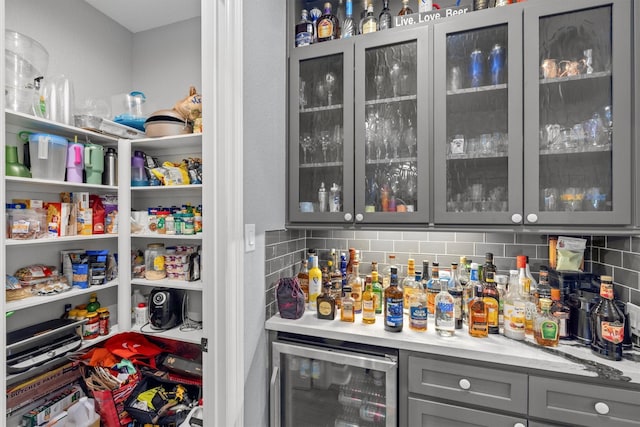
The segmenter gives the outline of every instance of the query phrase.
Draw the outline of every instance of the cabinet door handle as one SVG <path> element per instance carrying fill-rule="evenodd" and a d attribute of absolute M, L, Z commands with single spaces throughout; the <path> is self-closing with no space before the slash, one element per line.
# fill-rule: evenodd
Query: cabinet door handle
<path fill-rule="evenodd" d="M 515 423 L 514 426 L 515 427 L 526 427 L 525 424 L 518 422 L 519 423 Z"/>
<path fill-rule="evenodd" d="M 359 213 L 355 216 L 356 221 L 360 222 L 363 221 L 364 217 L 363 214 Z"/>
<path fill-rule="evenodd" d="M 601 415 L 606 415 L 609 413 L 610 409 L 608 405 L 606 403 L 602 402 L 597 402 L 594 406 L 596 412 Z"/>
<path fill-rule="evenodd" d="M 512 215 L 511 219 L 513 223 L 517 223 L 517 224 L 521 223 L 523 218 L 521 214 L 517 213 L 516 213 Z"/>
<path fill-rule="evenodd" d="M 270 382 L 270 427 L 279 427 L 281 423 L 280 416 L 280 410 L 281 412 L 280 403 L 280 378 L 279 367 L 274 367 Z"/>
<path fill-rule="evenodd" d="M 459 383 L 459 387 L 464 390 L 469 390 L 471 386 L 470 380 L 462 378 L 464 379 L 460 379 Z"/>
<path fill-rule="evenodd" d="M 537 215 L 532 213 L 531 213 L 527 215 L 527 221 L 530 223 L 536 223 L 538 219 Z"/>
<path fill-rule="evenodd" d="M 351 221 L 352 221 L 353 217 L 351 213 L 345 213 L 344 218 L 344 220 L 348 222 Z"/>

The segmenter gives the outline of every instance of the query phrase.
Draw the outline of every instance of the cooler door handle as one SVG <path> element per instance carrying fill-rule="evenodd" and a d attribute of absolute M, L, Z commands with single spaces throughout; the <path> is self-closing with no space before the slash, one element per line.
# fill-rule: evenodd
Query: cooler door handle
<path fill-rule="evenodd" d="M 281 410 L 280 405 L 280 378 L 279 367 L 274 367 L 273 370 L 270 382 L 270 427 L 280 427 L 281 424 L 280 415 Z"/>

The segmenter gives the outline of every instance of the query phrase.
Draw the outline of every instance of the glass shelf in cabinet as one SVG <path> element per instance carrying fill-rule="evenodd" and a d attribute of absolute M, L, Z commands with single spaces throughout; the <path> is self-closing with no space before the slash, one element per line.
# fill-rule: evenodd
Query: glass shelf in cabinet
<path fill-rule="evenodd" d="M 118 235 L 116 234 L 95 234 L 91 235 L 80 235 L 60 237 L 44 238 L 24 240 L 12 239 L 5 239 L 5 245 L 10 246 L 30 245 L 51 244 L 55 244 L 73 241 L 95 240 L 104 239 L 117 239 Z"/>
<path fill-rule="evenodd" d="M 334 104 L 336 105 L 331 105 L 325 106 L 315 107 L 300 109 L 299 112 L 302 113 L 311 113 L 325 111 L 335 110 L 339 110 L 343 108 L 343 104 Z"/>
<path fill-rule="evenodd" d="M 409 163 L 413 163 L 417 162 L 417 157 L 408 157 L 406 158 L 381 159 L 367 159 L 365 162 L 366 165 L 377 165 L 396 164 Z"/>
<path fill-rule="evenodd" d="M 611 152 L 612 150 L 611 143 L 603 146 L 587 146 L 571 148 L 556 149 L 552 149 L 546 148 L 540 150 L 540 155 L 549 156 L 557 155 L 576 154 L 600 153 L 605 152 Z"/>
<path fill-rule="evenodd" d="M 509 157 L 507 153 L 499 153 L 497 154 L 447 154 L 447 160 L 466 160 L 487 159 L 496 159 Z"/>
<path fill-rule="evenodd" d="M 555 77 L 555 78 L 540 79 L 540 85 L 547 84 L 558 83 L 576 81 L 582 81 L 592 79 L 606 78 L 612 75 L 611 71 L 603 71 L 599 72 L 595 72 L 590 74 L 581 74 L 570 76 Z"/>
<path fill-rule="evenodd" d="M 300 169 L 315 168 L 339 167 L 341 167 L 345 164 L 342 162 L 329 162 L 325 163 L 305 163 L 300 165 L 299 167 Z"/>
<path fill-rule="evenodd" d="M 466 88 L 455 90 L 447 90 L 447 95 L 454 95 L 473 94 L 481 92 L 485 92 L 502 90 L 506 90 L 509 86 L 505 83 L 501 84 L 476 87 Z"/>
<path fill-rule="evenodd" d="M 399 102 L 410 101 L 414 101 L 417 99 L 417 95 L 404 95 L 406 96 L 401 96 L 386 98 L 365 101 L 365 105 L 369 105 L 384 104 Z"/>

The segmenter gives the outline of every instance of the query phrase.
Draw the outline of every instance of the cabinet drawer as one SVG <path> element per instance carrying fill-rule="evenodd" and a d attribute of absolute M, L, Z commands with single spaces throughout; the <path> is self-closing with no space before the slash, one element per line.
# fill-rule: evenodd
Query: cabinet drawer
<path fill-rule="evenodd" d="M 409 398 L 408 409 L 409 426 L 414 427 L 478 427 L 482 426 L 487 427 L 527 427 L 527 420 L 523 418 L 499 415 L 488 412 L 460 407 L 458 406 L 434 402 L 413 398 Z"/>
<path fill-rule="evenodd" d="M 560 421 L 566 424 L 598 427 L 606 425 L 607 427 L 640 426 L 640 392 L 602 386 L 531 376 L 529 380 L 529 416 Z"/>
<path fill-rule="evenodd" d="M 445 399 L 459 401 L 465 404 L 472 404 L 510 412 L 527 414 L 527 375 L 518 373 L 471 366 L 437 360 L 433 360 L 410 356 L 408 364 L 408 374 L 409 392 Z"/>

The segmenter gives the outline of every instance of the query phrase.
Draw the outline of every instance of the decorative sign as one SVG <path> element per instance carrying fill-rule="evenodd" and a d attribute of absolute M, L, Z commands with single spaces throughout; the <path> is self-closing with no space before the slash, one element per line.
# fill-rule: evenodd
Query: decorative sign
<path fill-rule="evenodd" d="M 444 7 L 438 10 L 433 10 L 428 12 L 416 13 L 410 15 L 396 16 L 395 19 L 394 27 L 413 25 L 437 20 L 448 17 L 464 14 L 473 11 L 473 5 L 462 5 L 458 6 Z"/>

